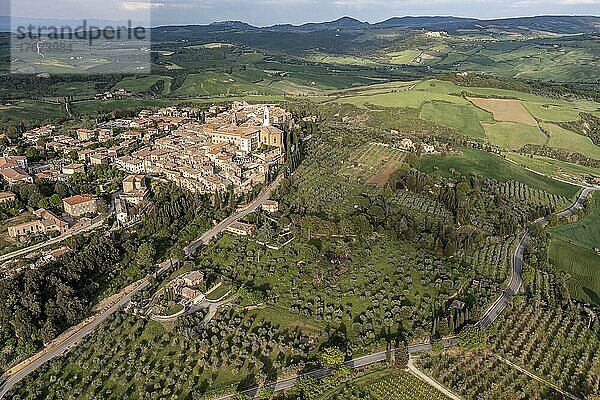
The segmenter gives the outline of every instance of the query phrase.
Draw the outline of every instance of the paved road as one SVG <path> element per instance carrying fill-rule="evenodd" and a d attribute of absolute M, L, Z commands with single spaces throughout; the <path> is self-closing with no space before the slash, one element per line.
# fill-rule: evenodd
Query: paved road
<path fill-rule="evenodd" d="M 150 285 L 150 281 L 147 277 L 137 282 L 134 289 L 127 293 L 110 307 L 102 311 L 90 318 L 89 322 L 58 343 L 51 344 L 41 351 L 32 357 L 27 365 L 15 372 L 7 376 L 3 375 L 0 380 L 6 379 L 0 387 L 0 398 L 2 398 L 14 385 L 45 363 L 66 353 L 78 344 L 89 334 L 105 321 L 113 314 L 129 303 L 132 297 L 137 293 Z M 162 264 L 154 276 L 159 277 L 165 273 L 171 266 L 171 259 Z M 9 369 L 7 375 L 12 371 Z"/>
<path fill-rule="evenodd" d="M 84 233 L 92 231 L 102 226 L 107 219 L 102 218 L 91 225 L 87 227 L 80 230 L 65 234 L 38 244 L 34 245 L 0 256 L 0 263 L 5 262 L 41 249 L 51 245 L 59 243 L 73 236 Z"/>
<path fill-rule="evenodd" d="M 84 337 L 92 332 L 111 315 L 126 305 L 131 299 L 134 294 L 150 286 L 150 281 L 148 277 L 139 281 L 134 290 L 126 294 L 111 307 L 102 311 L 90 318 L 90 322 L 86 324 L 81 328 L 75 328 L 73 333 L 59 343 L 53 343 L 29 359 L 27 365 L 21 368 L 13 368 L 0 377 L 0 399 L 14 385 L 46 362 L 67 352 L 78 344 Z M 264 204 L 272 192 L 279 184 L 283 178 L 281 174 L 277 179 L 268 186 L 256 199 L 251 202 L 249 207 L 243 211 L 235 213 L 218 224 L 185 248 L 186 255 L 191 255 L 200 247 L 208 242 L 232 223 L 253 212 Z M 154 276 L 158 277 L 164 274 L 171 266 L 171 259 L 162 264 Z M 31 248 L 21 250 L 27 252 L 36 250 Z M 15 256 L 16 252 L 4 256 Z M 47 241 L 42 247 L 49 245 Z M 66 239 L 61 236 L 61 240 Z"/>
<path fill-rule="evenodd" d="M 316 379 L 320 379 L 329 376 L 333 373 L 334 369 L 328 368 L 323 368 L 284 379 L 269 384 L 266 386 L 276 392 L 286 390 L 293 387 L 296 381 L 305 377 L 311 377 Z M 386 361 L 387 357 L 387 351 L 381 351 L 351 360 L 344 363 L 344 365 L 355 369 L 369 366 L 377 363 Z M 427 343 L 426 344 L 408 345 L 408 353 L 411 354 L 428 351 L 432 348 L 431 344 Z M 259 388 L 251 388 L 240 393 L 250 398 L 254 398 L 258 393 Z M 457 338 L 449 338 L 442 341 L 443 347 L 451 347 L 457 344 Z M 228 394 L 213 400 L 232 400 L 236 399 L 235 394 Z"/>
<path fill-rule="evenodd" d="M 284 177 L 281 173 L 266 189 L 262 191 L 257 198 L 253 200 L 245 210 L 236 212 L 216 225 L 205 233 L 199 238 L 184 248 L 185 255 L 189 256 L 193 254 L 202 246 L 209 243 L 213 238 L 226 229 L 229 225 L 254 212 L 265 203 Z"/>
<path fill-rule="evenodd" d="M 545 218 L 540 218 L 534 222 L 522 238 L 517 248 L 513 257 L 511 280 L 508 287 L 504 291 L 487 310 L 484 315 L 476 325 L 480 329 L 485 329 L 492 324 L 508 305 L 510 298 L 517 294 L 520 289 L 522 284 L 523 262 L 524 251 L 531 237 L 531 233 L 534 228 L 546 225 L 549 221 Z M 558 217 L 565 217 L 573 214 L 583 208 L 585 200 L 592 192 L 600 190 L 600 188 L 595 187 L 593 188 L 588 187 L 583 189 L 580 194 L 575 203 L 569 208 L 556 214 Z"/>

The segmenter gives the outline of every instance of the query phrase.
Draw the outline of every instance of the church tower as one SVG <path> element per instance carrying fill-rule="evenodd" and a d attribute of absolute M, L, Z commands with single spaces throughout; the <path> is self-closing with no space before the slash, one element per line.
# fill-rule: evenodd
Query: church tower
<path fill-rule="evenodd" d="M 264 111 L 263 126 L 265 126 L 266 127 L 271 125 L 270 122 L 270 115 L 268 106 L 265 106 Z"/>

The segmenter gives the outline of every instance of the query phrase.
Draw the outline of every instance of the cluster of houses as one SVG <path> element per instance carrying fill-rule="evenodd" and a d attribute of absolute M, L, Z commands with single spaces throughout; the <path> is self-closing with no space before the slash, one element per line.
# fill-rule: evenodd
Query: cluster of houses
<path fill-rule="evenodd" d="M 80 218 L 86 215 L 97 213 L 97 197 L 87 194 L 83 195 L 76 195 L 63 199 L 63 205 L 66 216 L 64 217 L 58 216 L 52 212 L 42 208 L 34 211 L 30 218 L 25 222 L 8 225 L 8 235 L 12 238 L 25 238 L 38 235 L 54 235 L 59 236 L 71 232 L 80 230 L 90 225 L 91 220 L 87 218 Z"/>
<path fill-rule="evenodd" d="M 257 185 L 265 182 L 271 167 L 284 163 L 284 131 L 293 126 L 292 114 L 275 105 L 250 105 L 244 102 L 235 102 L 231 108 L 212 106 L 207 113 L 194 108 L 169 107 L 154 111 L 143 110 L 133 117 L 114 119 L 101 123 L 93 129 L 81 128 L 68 134 L 60 127 L 49 125 L 29 130 L 21 135 L 24 142 L 56 153 L 57 157 L 44 163 L 30 164 L 25 156 L 10 156 L 10 147 L 0 160 L 0 177 L 9 187 L 21 183 L 33 183 L 34 179 L 67 182 L 72 175 L 85 173 L 88 168 L 101 165 L 113 166 L 131 174 L 123 181 L 123 193 L 116 198 L 115 209 L 119 226 L 128 226 L 140 220 L 143 208 L 147 205 L 148 195 L 145 175 L 160 176 L 189 191 L 201 193 L 212 193 L 233 188 L 235 194 L 247 193 Z M 43 234 L 63 234 L 75 228 L 80 217 L 97 213 L 97 198 L 86 193 L 62 200 L 65 214 L 61 217 L 43 209 L 37 211 L 28 221 L 10 227 L 9 234 L 14 238 Z M 1 192 L 0 203 L 16 200 L 16 196 L 10 192 Z M 251 234 L 251 228 L 240 227 L 238 234 Z"/>
<path fill-rule="evenodd" d="M 12 185 L 23 182 L 28 183 L 33 183 L 33 179 L 28 172 L 28 162 L 26 156 L 7 156 L 3 157 L 0 157 L 0 177 L 10 185 Z"/>
<path fill-rule="evenodd" d="M 163 117 L 176 118 L 179 125 L 175 130 L 170 130 L 168 134 L 151 141 L 148 145 L 130 155 L 119 157 L 115 160 L 115 165 L 120 169 L 132 174 L 150 174 L 159 175 L 189 191 L 203 193 L 212 193 L 225 190 L 232 185 L 236 194 L 249 192 L 255 186 L 265 181 L 270 166 L 284 162 L 284 130 L 292 126 L 293 122 L 291 114 L 282 108 L 265 105 L 249 105 L 245 103 L 236 102 L 230 110 L 222 110 L 219 106 L 212 107 L 204 123 L 187 119 L 172 108 L 160 110 L 152 115 L 139 115 L 138 123 L 142 126 Z"/>
<path fill-rule="evenodd" d="M 190 191 L 208 193 L 225 190 L 231 185 L 238 194 L 250 191 L 255 185 L 264 182 L 270 166 L 282 163 L 284 159 L 284 131 L 293 125 L 292 114 L 277 106 L 257 105 L 235 102 L 229 110 L 215 105 L 206 113 L 198 109 L 169 107 L 155 111 L 143 110 L 134 117 L 113 119 L 102 123 L 93 129 L 81 128 L 67 135 L 55 125 L 48 125 L 27 131 L 22 135 L 25 142 L 33 146 L 39 146 L 42 141 L 45 149 L 57 153 L 56 160 L 47 163 L 28 166 L 26 157 L 0 157 L 0 176 L 11 185 L 20 182 L 33 182 L 34 178 L 56 181 L 67 181 L 73 174 L 86 172 L 86 168 L 101 165 L 114 166 L 131 174 L 158 174 Z M 140 149 L 132 154 L 130 149 Z"/>
<path fill-rule="evenodd" d="M 97 197 L 87 194 L 70 197 L 63 199 L 63 208 L 68 217 L 68 221 L 48 210 L 42 208 L 35 211 L 25 221 L 8 227 L 8 235 L 13 238 L 27 237 L 42 234 L 49 235 L 53 234 L 62 235 L 74 229 L 81 229 L 89 220 L 74 220 L 88 214 L 95 214 L 97 210 Z M 31 173 L 32 168 L 25 156 L 5 156 L 0 158 L 0 178 L 10 187 L 22 183 L 34 183 L 34 177 Z M 0 195 L 0 204 L 8 203 L 17 201 L 17 196 L 10 191 L 2 191 Z"/>

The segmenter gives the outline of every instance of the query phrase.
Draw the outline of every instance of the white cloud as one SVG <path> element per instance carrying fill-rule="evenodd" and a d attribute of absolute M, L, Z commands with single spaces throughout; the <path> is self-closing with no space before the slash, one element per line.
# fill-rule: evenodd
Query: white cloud
<path fill-rule="evenodd" d="M 123 2 L 119 4 L 119 9 L 126 11 L 136 11 L 156 9 L 165 7 L 165 3 L 145 2 Z"/>

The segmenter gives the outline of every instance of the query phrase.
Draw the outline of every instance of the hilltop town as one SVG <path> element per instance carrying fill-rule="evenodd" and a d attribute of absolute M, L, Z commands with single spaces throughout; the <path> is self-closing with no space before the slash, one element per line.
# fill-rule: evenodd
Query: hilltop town
<path fill-rule="evenodd" d="M 126 118 L 116 118 L 100 122 L 93 128 L 78 128 L 48 125 L 22 133 L 20 143 L 11 143 L 0 158 L 0 174 L 4 188 L 0 193 L 0 204 L 10 212 L 3 223 L 4 227 L 0 240 L 6 243 L 5 251 L 22 247 L 33 239 L 40 240 L 79 233 L 111 223 L 113 215 L 117 227 L 126 228 L 140 222 L 151 203 L 147 179 L 157 179 L 171 183 L 185 191 L 201 194 L 230 193 L 234 196 L 241 196 L 250 192 L 258 185 L 263 184 L 285 160 L 284 142 L 285 132 L 295 126 L 291 113 L 276 105 L 235 102 L 229 107 L 213 106 L 206 110 L 171 107 L 153 110 L 145 110 Z M 24 155 L 15 155 L 23 144 L 37 151 Z"/>

